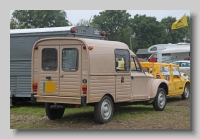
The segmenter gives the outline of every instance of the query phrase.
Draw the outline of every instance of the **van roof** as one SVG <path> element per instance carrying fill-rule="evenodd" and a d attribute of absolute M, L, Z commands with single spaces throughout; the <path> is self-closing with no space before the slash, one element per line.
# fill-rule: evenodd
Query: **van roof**
<path fill-rule="evenodd" d="M 66 37 L 65 37 L 56 37 L 52 38 L 48 38 L 42 39 L 35 43 L 37 43 L 37 44 L 43 41 L 50 40 L 55 40 L 59 39 L 64 40 L 79 40 L 85 43 L 86 44 L 88 45 L 86 46 L 102 47 L 111 47 L 121 49 L 126 49 L 130 51 L 128 46 L 125 43 L 116 41 L 102 40 L 93 39 L 83 38 Z M 131 51 L 130 53 L 134 55 L 136 55 Z"/>

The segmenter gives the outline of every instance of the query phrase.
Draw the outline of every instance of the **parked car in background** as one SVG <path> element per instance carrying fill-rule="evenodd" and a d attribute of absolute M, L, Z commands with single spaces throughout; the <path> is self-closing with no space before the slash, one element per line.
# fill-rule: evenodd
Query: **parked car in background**
<path fill-rule="evenodd" d="M 188 60 L 182 60 L 178 61 L 175 61 L 171 63 L 179 65 L 180 69 L 180 72 L 184 72 L 190 69 L 190 61 Z"/>
<path fill-rule="evenodd" d="M 167 96 L 172 96 L 181 95 L 183 100 L 189 98 L 190 92 L 189 93 L 190 87 L 190 80 L 188 80 L 186 76 L 183 76 L 183 73 L 180 72 L 179 67 L 178 65 L 174 64 L 156 62 L 140 62 L 141 65 L 144 71 L 151 74 L 156 78 L 160 79 L 164 79 L 168 81 L 169 85 L 169 92 Z"/>
<path fill-rule="evenodd" d="M 186 57 L 186 58 L 183 59 L 185 60 L 190 60 L 190 57 Z"/>
<path fill-rule="evenodd" d="M 189 74 L 188 76 L 186 73 L 180 72 L 182 77 L 186 79 L 190 80 Z"/>

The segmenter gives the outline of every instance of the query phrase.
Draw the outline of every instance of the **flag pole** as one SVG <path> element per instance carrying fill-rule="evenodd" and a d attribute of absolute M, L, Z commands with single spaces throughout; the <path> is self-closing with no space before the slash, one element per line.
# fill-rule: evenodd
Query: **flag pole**
<path fill-rule="evenodd" d="M 190 34 L 190 32 L 189 25 L 187 26 L 188 30 L 188 38 Z M 186 18 L 187 20 L 187 15 Z M 187 22 L 188 24 L 188 21 Z"/>

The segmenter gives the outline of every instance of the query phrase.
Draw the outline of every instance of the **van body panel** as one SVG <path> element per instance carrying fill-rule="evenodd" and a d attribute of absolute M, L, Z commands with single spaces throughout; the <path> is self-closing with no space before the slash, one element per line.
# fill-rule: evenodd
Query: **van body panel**
<path fill-rule="evenodd" d="M 152 84 L 150 85 L 152 85 L 152 89 L 150 95 L 151 98 L 154 98 L 156 95 L 159 87 L 161 83 L 165 83 L 168 87 L 168 81 L 167 80 L 159 79 L 155 79 L 157 80 L 153 80 Z M 167 94 L 169 93 L 167 92 L 166 92 Z"/>
<path fill-rule="evenodd" d="M 93 102 L 99 102 L 101 100 L 102 96 L 106 95 L 104 94 L 108 94 L 112 95 L 112 96 L 115 101 L 115 76 L 90 76 L 89 81 L 90 81 L 89 86 L 88 102 L 90 103 Z"/>
<path fill-rule="evenodd" d="M 79 97 L 66 97 L 52 96 L 48 96 L 34 95 L 35 98 L 37 98 L 37 102 L 45 102 L 56 103 L 54 102 L 59 103 L 74 104 L 81 104 L 81 98 Z"/>
<path fill-rule="evenodd" d="M 130 75 L 129 76 L 125 75 L 126 76 L 121 75 L 121 76 L 119 75 L 117 76 L 116 77 L 116 102 L 130 101 L 131 99 L 131 92 L 130 94 L 131 90 Z"/>
<path fill-rule="evenodd" d="M 132 96 L 134 100 L 146 100 L 150 98 L 149 82 L 151 83 L 153 77 L 149 78 L 151 77 L 148 78 L 144 72 L 140 71 L 132 71 L 131 74 L 132 77 L 133 75 L 133 79 L 131 80 L 132 88 Z"/>

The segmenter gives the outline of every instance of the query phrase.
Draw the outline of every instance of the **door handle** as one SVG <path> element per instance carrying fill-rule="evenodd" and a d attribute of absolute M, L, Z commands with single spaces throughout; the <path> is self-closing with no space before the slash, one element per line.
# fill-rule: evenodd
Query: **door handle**
<path fill-rule="evenodd" d="M 51 80 L 51 76 L 46 76 L 46 79 Z"/>
<path fill-rule="evenodd" d="M 63 77 L 65 75 L 60 75 L 60 77 Z"/>
<path fill-rule="evenodd" d="M 132 77 L 131 75 L 131 79 L 134 79 L 133 75 Z"/>

